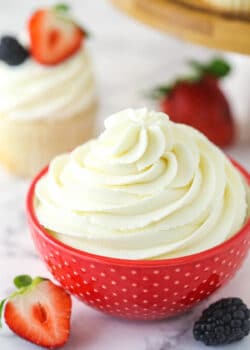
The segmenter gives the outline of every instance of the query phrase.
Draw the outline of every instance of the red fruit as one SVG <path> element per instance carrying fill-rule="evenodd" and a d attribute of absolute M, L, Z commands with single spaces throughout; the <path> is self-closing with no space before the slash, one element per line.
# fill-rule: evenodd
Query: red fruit
<path fill-rule="evenodd" d="M 225 97 L 218 84 L 218 81 L 215 77 L 204 75 L 201 80 L 189 82 L 190 81 L 182 81 L 176 84 L 167 96 L 162 99 L 160 104 L 162 111 L 169 115 L 171 120 L 180 123 L 184 123 L 197 129 L 207 136 L 212 142 L 222 147 L 227 146 L 232 143 L 234 136 L 234 124 L 229 105 Z"/>
<path fill-rule="evenodd" d="M 38 277 L 33 280 L 31 284 L 26 287 L 21 287 L 19 291 L 15 292 L 6 302 L 4 310 L 4 315 L 5 321 L 11 330 L 21 337 L 31 342 L 46 348 L 53 349 L 57 348 L 65 344 L 69 336 L 71 309 L 71 298 L 61 287 L 54 285 L 51 281 L 42 279 Z"/>
<path fill-rule="evenodd" d="M 79 27 L 69 18 L 61 14 L 55 9 L 43 9 L 35 12 L 30 19 L 28 25 L 30 40 L 30 48 L 32 56 L 39 62 L 46 65 L 54 65 L 63 61 L 75 53 L 81 47 L 84 34 L 83 30 Z"/>

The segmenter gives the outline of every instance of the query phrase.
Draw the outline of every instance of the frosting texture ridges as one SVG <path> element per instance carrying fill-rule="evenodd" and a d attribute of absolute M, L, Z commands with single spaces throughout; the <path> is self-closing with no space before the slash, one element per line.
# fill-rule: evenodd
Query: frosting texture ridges
<path fill-rule="evenodd" d="M 5 118 L 11 120 L 27 120 L 53 118 L 64 118 L 74 116 L 89 106 L 93 101 L 95 97 L 95 89 L 91 62 L 87 52 L 86 48 L 81 48 L 76 54 L 64 62 L 51 67 L 42 65 L 31 59 L 16 67 L 11 67 L 0 61 L 0 118 Z"/>
<path fill-rule="evenodd" d="M 187 255 L 208 249 L 226 240 L 239 230 L 246 220 L 248 206 L 246 197 L 246 186 L 240 174 L 223 153 L 204 136 L 193 128 L 171 122 L 165 114 L 144 109 L 127 109 L 111 116 L 105 122 L 105 131 L 96 139 L 76 148 L 72 153 L 62 155 L 54 159 L 50 165 L 48 174 L 39 181 L 36 187 L 36 213 L 41 224 L 66 244 L 93 253 L 112 257 L 132 259 L 157 259 Z"/>

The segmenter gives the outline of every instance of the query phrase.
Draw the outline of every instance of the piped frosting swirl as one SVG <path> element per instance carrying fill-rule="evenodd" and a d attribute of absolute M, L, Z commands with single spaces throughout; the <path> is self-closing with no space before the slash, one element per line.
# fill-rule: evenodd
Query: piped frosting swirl
<path fill-rule="evenodd" d="M 187 255 L 208 249 L 226 240 L 238 231 L 246 220 L 248 207 L 246 186 L 241 175 L 223 153 L 204 136 L 193 128 L 171 122 L 165 114 L 144 109 L 127 109 L 111 116 L 105 122 L 105 130 L 98 138 L 76 148 L 72 153 L 58 156 L 51 162 L 48 173 L 36 185 L 36 213 L 41 224 L 60 240 L 67 244 L 92 253 L 112 257 L 131 259 L 157 259 Z"/>
<path fill-rule="evenodd" d="M 92 63 L 85 47 L 82 47 L 78 52 L 64 62 L 53 67 L 41 65 L 31 58 L 21 65 L 15 67 L 11 67 L 0 61 L 0 119 L 15 120 L 32 120 L 68 118 L 74 116 L 88 108 L 96 98 L 96 91 L 92 68 Z"/>

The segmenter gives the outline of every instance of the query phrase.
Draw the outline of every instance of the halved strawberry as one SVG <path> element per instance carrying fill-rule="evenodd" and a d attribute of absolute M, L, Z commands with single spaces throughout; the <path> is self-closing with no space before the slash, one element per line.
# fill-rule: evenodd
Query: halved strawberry
<path fill-rule="evenodd" d="M 50 9 L 41 9 L 35 12 L 30 19 L 28 25 L 30 40 L 30 51 L 35 60 L 46 65 L 54 65 L 63 61 L 78 51 L 82 44 L 83 39 L 86 35 L 85 31 L 76 24 L 70 17 L 68 12 L 69 8 L 66 6 L 56 6 Z"/>
<path fill-rule="evenodd" d="M 54 284 L 50 281 L 39 277 L 32 279 L 27 275 L 17 276 L 14 282 L 19 289 L 10 296 L 4 304 L 4 318 L 6 323 L 12 331 L 21 337 L 40 346 L 51 349 L 57 348 L 65 344 L 69 337 L 71 308 L 71 297 L 60 287 Z"/>

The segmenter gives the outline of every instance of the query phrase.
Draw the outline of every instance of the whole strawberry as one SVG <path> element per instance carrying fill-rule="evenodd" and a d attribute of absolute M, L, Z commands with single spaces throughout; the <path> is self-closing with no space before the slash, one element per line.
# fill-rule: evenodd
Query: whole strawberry
<path fill-rule="evenodd" d="M 63 345 L 67 342 L 69 335 L 71 311 L 71 297 L 60 287 L 54 284 L 49 280 L 39 277 L 33 279 L 27 275 L 22 275 L 14 278 L 14 284 L 18 289 L 9 297 L 0 303 L 0 316 L 3 316 L 5 322 L 12 331 L 21 337 L 29 341 L 45 348 L 54 349 Z"/>
<path fill-rule="evenodd" d="M 194 75 L 178 79 L 169 86 L 161 86 L 155 90 L 156 96 L 159 100 L 161 110 L 169 115 L 170 119 L 178 123 L 183 123 L 191 126 L 197 129 L 207 136 L 211 141 L 221 147 L 229 146 L 233 142 L 235 134 L 234 122 L 228 102 L 219 85 L 219 79 L 227 75 L 230 70 L 230 66 L 224 61 L 220 59 L 215 59 L 207 64 L 202 64 L 193 60 L 191 63 L 194 69 Z"/>

